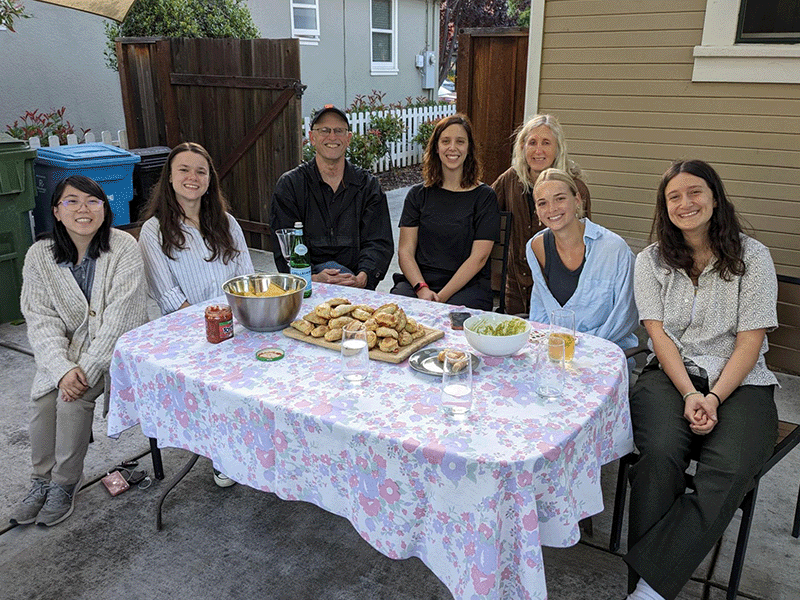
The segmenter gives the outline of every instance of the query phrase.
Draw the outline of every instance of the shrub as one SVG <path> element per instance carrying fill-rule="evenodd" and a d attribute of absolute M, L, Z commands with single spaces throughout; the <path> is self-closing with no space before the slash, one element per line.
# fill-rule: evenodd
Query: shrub
<path fill-rule="evenodd" d="M 75 133 L 74 126 L 63 118 L 66 108 L 62 108 L 48 112 L 28 111 L 18 119 L 14 121 L 13 125 L 6 125 L 6 131 L 14 138 L 25 140 L 38 136 L 43 146 L 49 146 L 48 136 L 56 135 L 62 145 L 67 143 L 67 135 Z M 83 129 L 81 134 L 82 138 L 91 129 Z"/>
<path fill-rule="evenodd" d="M 19 0 L 0 0 L 0 26 L 4 26 L 13 33 L 15 32 L 14 25 L 15 19 L 30 18 L 32 15 L 25 12 L 24 4 Z"/>
<path fill-rule="evenodd" d="M 436 120 L 431 120 L 421 123 L 415 135 L 412 139 L 412 141 L 420 145 L 423 149 L 427 147 L 428 142 L 434 131 L 435 127 L 439 120 L 435 119 Z"/>
<path fill-rule="evenodd" d="M 105 22 L 107 41 L 104 53 L 107 67 L 118 70 L 115 42 L 116 37 L 143 37 L 150 36 L 183 37 L 232 38 L 251 39 L 259 36 L 259 31 L 254 25 L 248 6 L 241 0 L 137 0 L 122 23 Z"/>

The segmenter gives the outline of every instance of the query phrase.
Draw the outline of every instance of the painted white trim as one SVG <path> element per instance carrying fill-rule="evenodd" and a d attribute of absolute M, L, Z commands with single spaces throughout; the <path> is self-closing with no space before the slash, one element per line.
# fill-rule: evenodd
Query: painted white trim
<path fill-rule="evenodd" d="M 300 3 L 290 0 L 290 16 L 292 32 L 292 37 L 301 39 L 300 43 L 304 45 L 309 44 L 318 44 L 320 36 L 319 13 L 319 0 L 313 0 L 313 4 L 307 3 Z M 295 27 L 295 8 L 306 10 L 314 10 L 316 27 L 313 29 L 303 29 Z"/>
<path fill-rule="evenodd" d="M 543 49 L 544 19 L 545 0 L 532 0 L 530 18 L 526 83 L 525 105 L 524 112 L 526 121 L 538 112 L 538 98 L 540 86 L 542 53 Z"/>
<path fill-rule="evenodd" d="M 702 45 L 694 48 L 694 65 L 692 81 L 705 82 L 775 83 L 800 83 L 800 44 L 735 44 L 735 40 L 740 4 L 740 0 L 707 0 L 703 30 Z"/>
<path fill-rule="evenodd" d="M 370 0 L 369 6 L 370 26 L 369 39 L 370 65 L 371 75 L 375 76 L 386 75 L 399 75 L 398 56 L 398 0 L 389 0 L 391 3 L 391 30 L 373 28 L 372 23 L 372 4 L 373 0 Z M 383 62 L 374 61 L 372 56 L 373 44 L 372 37 L 374 33 L 388 33 L 391 37 L 391 60 Z"/>

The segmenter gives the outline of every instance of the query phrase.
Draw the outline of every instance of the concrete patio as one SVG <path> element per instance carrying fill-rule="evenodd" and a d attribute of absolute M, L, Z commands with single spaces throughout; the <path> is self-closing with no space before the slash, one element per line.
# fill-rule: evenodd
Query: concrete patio
<path fill-rule="evenodd" d="M 223 598 L 371 600 L 448 600 L 453 596 L 419 559 L 391 560 L 367 544 L 346 520 L 307 503 L 282 501 L 274 495 L 240 485 L 221 490 L 212 483 L 210 462 L 203 458 L 166 500 L 164 531 L 155 531 L 155 506 L 165 481 L 155 481 L 148 489 L 133 489 L 112 498 L 99 480 L 112 467 L 124 460 L 139 458 L 140 466 L 152 473 L 147 441 L 136 426 L 116 440 L 109 439 L 99 405 L 95 416 L 94 437 L 85 465 L 86 485 L 77 498 L 75 512 L 66 522 L 52 528 L 7 525 L 8 512 L 29 488 L 28 393 L 34 369 L 24 326 L 0 325 L 0 361 L 6 365 L 0 384 L 0 407 L 4 415 L 0 429 L 0 466 L 5 475 L 0 485 L 0 599 L 142 599 L 199 600 Z M 794 451 L 762 480 L 740 591 L 740 598 L 767 600 L 795 600 L 800 597 L 800 540 L 789 537 L 800 478 L 800 451 Z M 605 511 L 593 518 L 594 532 L 572 548 L 544 550 L 550 600 L 620 600 L 624 598 L 626 573 L 622 559 L 607 551 L 617 469 L 616 462 L 603 468 Z M 708 557 L 678 598 L 723 600 L 740 517 L 736 516 L 726 532 L 716 564 Z M 779 375 L 782 387 L 777 394 L 780 418 L 800 423 L 800 377 Z M 180 449 L 163 450 L 166 481 L 176 473 L 189 455 Z M 389 192 L 393 223 L 397 223 L 405 189 Z M 270 254 L 252 251 L 257 268 L 275 270 Z M 390 275 L 378 288 L 386 292 L 391 286 Z"/>

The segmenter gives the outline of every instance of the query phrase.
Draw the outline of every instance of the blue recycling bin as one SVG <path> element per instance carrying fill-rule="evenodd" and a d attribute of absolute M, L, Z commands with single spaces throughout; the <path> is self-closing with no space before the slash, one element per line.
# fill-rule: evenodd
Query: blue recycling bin
<path fill-rule="evenodd" d="M 36 206 L 33 212 L 35 232 L 37 236 L 52 230 L 53 224 L 53 217 L 50 205 L 53 192 L 58 182 L 71 175 L 83 175 L 97 181 L 107 194 L 114 215 L 113 226 L 130 224 L 129 204 L 133 197 L 132 177 L 134 166 L 142 157 L 111 145 L 99 143 L 81 144 L 38 149 L 34 163 L 36 194 Z"/>

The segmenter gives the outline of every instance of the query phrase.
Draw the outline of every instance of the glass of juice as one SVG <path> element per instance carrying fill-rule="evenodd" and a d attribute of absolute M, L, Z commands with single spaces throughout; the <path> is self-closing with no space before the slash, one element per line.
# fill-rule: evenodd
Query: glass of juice
<path fill-rule="evenodd" d="M 550 316 L 550 329 L 549 333 L 551 337 L 557 337 L 564 340 L 565 353 L 564 357 L 567 362 L 573 360 L 576 340 L 575 333 L 575 315 L 574 311 L 562 308 L 551 311 Z"/>

